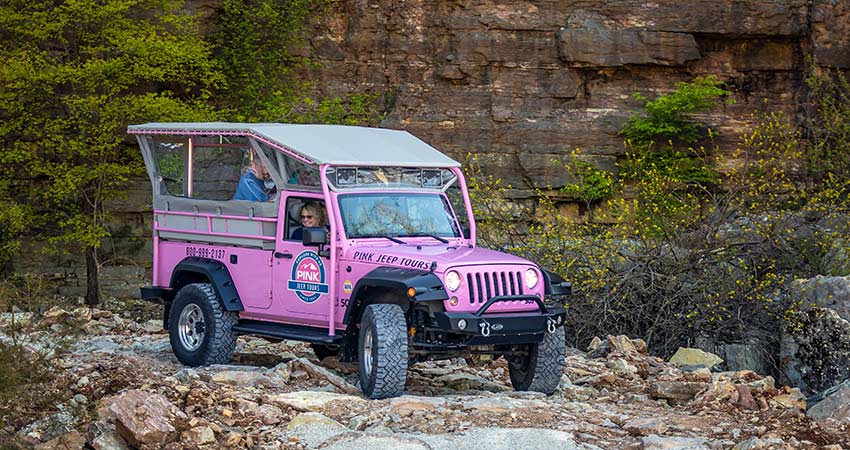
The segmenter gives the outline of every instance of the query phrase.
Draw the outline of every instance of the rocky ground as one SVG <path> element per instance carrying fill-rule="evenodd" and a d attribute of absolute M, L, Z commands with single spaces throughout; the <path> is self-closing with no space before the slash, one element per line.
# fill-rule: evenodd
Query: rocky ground
<path fill-rule="evenodd" d="M 307 344 L 291 342 L 271 343 L 256 338 L 241 338 L 233 364 L 192 369 L 181 366 L 171 352 L 168 337 L 157 320 L 140 324 L 107 311 L 80 309 L 69 312 L 55 308 L 38 317 L 25 313 L 15 314 L 16 337 L 30 352 L 53 353 L 61 393 L 50 410 L 31 423 L 7 423 L 5 431 L 21 445 L 41 449 L 196 449 L 233 448 L 264 449 L 585 449 L 833 449 L 850 448 L 846 403 L 832 407 L 838 411 L 816 421 L 806 416 L 806 400 L 797 390 L 775 386 L 774 379 L 748 371 L 715 373 L 687 366 L 686 371 L 646 353 L 644 341 L 612 336 L 595 343 L 589 353 L 571 350 L 558 391 L 552 396 L 511 391 L 505 361 L 484 361 L 472 367 L 462 360 L 421 363 L 411 367 L 405 396 L 388 400 L 368 400 L 358 394 L 356 365 L 338 363 L 333 357 L 318 362 Z M 10 341 L 11 313 L 0 318 L 0 341 Z M 69 339 L 56 338 L 70 332 Z"/>

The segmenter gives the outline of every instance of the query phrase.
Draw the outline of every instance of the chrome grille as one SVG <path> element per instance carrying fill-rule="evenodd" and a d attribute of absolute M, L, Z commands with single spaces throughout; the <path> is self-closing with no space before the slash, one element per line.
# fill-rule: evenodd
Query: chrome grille
<path fill-rule="evenodd" d="M 483 303 L 495 296 L 516 295 L 523 295 L 522 271 L 494 271 L 492 272 L 478 272 L 466 274 L 466 284 L 468 287 L 468 295 L 470 304 Z"/>

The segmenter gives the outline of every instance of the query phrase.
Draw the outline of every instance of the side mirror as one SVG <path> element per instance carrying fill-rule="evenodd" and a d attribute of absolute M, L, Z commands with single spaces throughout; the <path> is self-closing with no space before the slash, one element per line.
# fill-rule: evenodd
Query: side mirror
<path fill-rule="evenodd" d="M 323 227 L 304 227 L 302 233 L 302 243 L 306 246 L 318 246 L 320 247 L 328 243 L 329 239 L 327 229 Z"/>

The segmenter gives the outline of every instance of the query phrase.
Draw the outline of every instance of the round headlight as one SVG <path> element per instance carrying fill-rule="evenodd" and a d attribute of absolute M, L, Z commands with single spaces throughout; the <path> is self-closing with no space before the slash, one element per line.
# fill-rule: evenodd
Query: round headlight
<path fill-rule="evenodd" d="M 537 273 L 534 269 L 527 269 L 525 273 L 525 283 L 527 288 L 531 289 L 535 287 L 539 281 L 539 277 Z"/>
<path fill-rule="evenodd" d="M 447 288 L 451 291 L 457 290 L 460 285 L 461 281 L 460 275 L 454 271 L 450 271 L 446 273 L 444 280 Z"/>

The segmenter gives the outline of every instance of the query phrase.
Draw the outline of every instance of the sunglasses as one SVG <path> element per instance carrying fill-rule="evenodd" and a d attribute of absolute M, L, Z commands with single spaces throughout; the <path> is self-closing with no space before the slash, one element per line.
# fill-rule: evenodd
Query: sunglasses
<path fill-rule="evenodd" d="M 311 219 L 315 216 L 311 215 L 301 215 L 300 218 L 303 219 Z"/>

